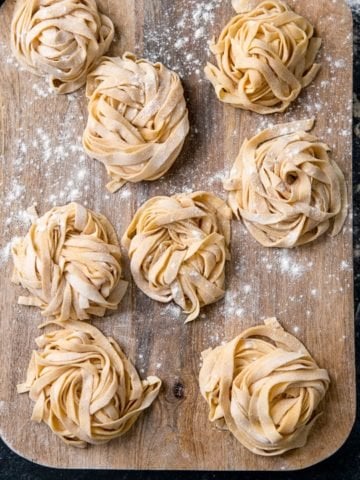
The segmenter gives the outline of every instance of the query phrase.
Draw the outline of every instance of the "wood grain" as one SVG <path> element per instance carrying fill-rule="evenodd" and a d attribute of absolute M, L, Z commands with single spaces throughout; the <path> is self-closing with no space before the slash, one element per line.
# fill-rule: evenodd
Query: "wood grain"
<path fill-rule="evenodd" d="M 127 436 L 104 446 L 81 451 L 67 447 L 44 426 L 30 422 L 32 405 L 28 397 L 16 395 L 16 384 L 24 379 L 40 318 L 38 310 L 19 306 L 16 302 L 21 289 L 10 285 L 11 260 L 7 259 L 8 243 L 14 236 L 25 234 L 28 228 L 20 213 L 36 200 L 39 212 L 44 213 L 59 199 L 68 200 L 71 196 L 108 216 L 121 236 L 135 211 L 147 198 L 159 194 L 171 194 L 187 189 L 208 189 L 225 197 L 220 180 L 229 170 L 244 139 L 260 129 L 264 123 L 317 116 L 316 133 L 333 147 L 333 155 L 345 173 L 350 190 L 352 177 L 351 126 L 352 73 L 352 21 L 350 11 L 342 0 L 296 0 L 288 2 L 311 20 L 324 41 L 321 56 L 323 67 L 320 75 L 286 114 L 266 118 L 226 107 L 218 102 L 210 84 L 183 60 L 190 52 L 202 71 L 208 57 L 206 39 L 193 41 L 194 27 L 178 25 L 185 12 L 191 16 L 197 2 L 193 0 L 99 0 L 100 8 L 113 19 L 119 33 L 110 53 L 119 54 L 127 50 L 162 61 L 172 67 L 178 65 L 183 79 L 189 104 L 192 132 L 179 159 L 169 174 L 157 183 L 127 186 L 124 191 L 111 196 L 105 192 L 106 175 L 100 163 L 82 157 L 80 138 L 86 121 L 86 105 L 83 90 L 69 97 L 48 95 L 45 81 L 17 68 L 9 52 L 9 27 L 14 5 L 13 0 L 7 0 L 0 12 L 0 109 L 3 113 L 0 156 L 2 153 L 0 219 L 2 230 L 0 357 L 1 364 L 0 413 L 1 436 L 20 455 L 39 463 L 58 467 L 142 469 L 261 470 L 300 469 L 320 461 L 335 452 L 345 441 L 354 422 L 355 401 L 352 242 L 352 216 L 348 218 L 344 231 L 336 239 L 324 238 L 312 245 L 287 252 L 265 249 L 256 244 L 240 223 L 234 223 L 231 260 L 227 274 L 227 294 L 225 300 L 205 309 L 200 320 L 189 325 L 183 325 L 184 317 L 173 308 L 153 302 L 131 285 L 118 313 L 93 323 L 115 337 L 143 375 L 156 373 L 165 381 L 160 397 Z M 230 340 L 241 331 L 269 316 L 277 316 L 283 325 L 303 341 L 320 364 L 329 370 L 332 380 L 324 415 L 316 425 L 306 447 L 278 458 L 259 458 L 242 448 L 229 433 L 217 431 L 207 420 L 207 406 L 200 396 L 197 381 L 201 351 L 224 340 Z M 219 33 L 222 25 L 232 16 L 231 1 L 223 1 L 214 11 L 214 22 L 206 23 L 206 38 Z M 190 38 L 182 50 L 174 47 L 176 35 Z M 79 167 L 85 169 L 86 183 L 78 177 Z M 170 28 L 168 42 L 158 42 L 166 37 L 166 28 Z M 127 279 L 131 275 L 125 260 Z"/>

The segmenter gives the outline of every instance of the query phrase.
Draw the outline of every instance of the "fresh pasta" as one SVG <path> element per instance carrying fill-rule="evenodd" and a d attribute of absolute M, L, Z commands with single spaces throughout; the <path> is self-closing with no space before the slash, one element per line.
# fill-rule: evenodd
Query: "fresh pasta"
<path fill-rule="evenodd" d="M 284 330 L 274 317 L 265 321 L 263 325 L 248 329 L 230 342 L 216 348 L 207 350 L 202 354 L 203 362 L 199 378 L 200 390 L 209 407 L 209 420 L 229 429 L 239 442 L 252 452 L 262 456 L 271 456 L 280 455 L 290 450 L 304 446 L 312 427 L 321 413 L 319 407 L 328 389 L 330 381 L 327 371 L 319 367 L 301 342 Z"/>
<path fill-rule="evenodd" d="M 66 443 L 75 447 L 84 448 L 89 444 L 98 445 L 124 435 L 134 424 L 143 411 L 151 405 L 158 395 L 162 382 L 157 376 L 151 376 L 142 381 L 132 363 L 128 360 L 115 340 L 106 337 L 97 329 L 84 322 L 70 321 L 63 328 L 41 336 L 36 340 L 40 350 L 33 352 L 25 383 L 18 385 L 18 393 L 29 392 L 30 399 L 35 403 L 32 416 L 33 421 L 46 423 L 52 431 Z"/>
<path fill-rule="evenodd" d="M 86 128 L 83 137 L 83 145 L 89 156 L 103 163 L 111 180 L 107 186 L 112 193 L 128 182 L 137 183 L 143 181 L 152 181 L 160 178 L 170 169 L 181 151 L 189 129 L 188 113 L 182 85 L 179 76 L 160 63 L 153 64 L 146 60 L 136 58 L 133 54 L 125 53 L 122 58 L 103 58 L 97 67 L 88 76 L 86 92 L 89 101 L 88 110 L 89 114 Z"/>
<path fill-rule="evenodd" d="M 137 211 L 122 240 L 122 244 L 128 251 L 131 262 L 131 272 L 137 286 L 149 297 L 163 303 L 173 301 L 181 307 L 188 316 L 187 323 L 198 318 L 201 307 L 211 304 L 221 299 L 224 295 L 225 263 L 229 258 L 230 228 L 231 212 L 224 201 L 207 192 L 196 192 L 196 193 L 176 195 L 172 197 L 156 197 L 149 200 Z"/>
<path fill-rule="evenodd" d="M 321 67 L 315 60 L 321 45 L 321 40 L 314 36 L 314 28 L 308 20 L 291 10 L 287 4 L 279 0 L 268 0 L 257 3 L 255 7 L 251 1 L 234 0 L 233 5 L 238 14 L 230 20 L 221 33 L 219 38 L 211 44 L 211 51 L 216 57 L 217 67 L 209 62 L 204 72 L 213 85 L 218 99 L 229 105 L 262 114 L 268 114 L 285 111 L 299 95 L 302 89 L 313 81 Z"/>
<path fill-rule="evenodd" d="M 344 176 L 336 162 L 329 157 L 329 147 L 313 135 L 306 133 L 313 129 L 314 119 L 273 126 L 261 132 L 249 140 L 245 140 L 231 171 L 230 178 L 224 182 L 225 189 L 229 191 L 228 203 L 236 216 L 242 219 L 252 236 L 263 246 L 270 247 L 292 248 L 312 242 L 328 231 L 333 237 L 340 232 L 345 221 L 348 209 L 346 184 Z"/>
<path fill-rule="evenodd" d="M 122 280 L 121 257 L 120 248 L 115 231 L 109 221 L 102 215 L 96 213 L 76 203 L 71 203 L 65 206 L 54 208 L 35 221 L 26 236 L 20 239 L 13 245 L 12 252 L 14 264 L 13 282 L 20 284 L 30 292 L 30 296 L 18 298 L 20 304 L 40 307 L 43 316 L 51 320 L 55 319 L 64 322 L 70 320 L 88 320 L 92 315 L 102 317 L 107 310 L 116 310 L 126 290 L 128 283 Z"/>
<path fill-rule="evenodd" d="M 55 92 L 60 94 L 71 93 L 83 86 L 86 82 L 87 75 L 96 62 L 109 48 L 114 36 L 114 27 L 110 19 L 99 12 L 95 0 L 19 0 L 11 25 L 11 45 L 15 56 L 28 70 L 35 74 L 48 78 L 50 86 Z"/>

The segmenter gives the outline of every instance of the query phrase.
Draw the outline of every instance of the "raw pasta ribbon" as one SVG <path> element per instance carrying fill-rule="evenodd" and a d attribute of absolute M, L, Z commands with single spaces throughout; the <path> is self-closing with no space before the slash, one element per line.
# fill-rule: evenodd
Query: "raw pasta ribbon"
<path fill-rule="evenodd" d="M 12 251 L 14 266 L 13 282 L 20 284 L 30 292 L 31 296 L 18 298 L 20 304 L 40 307 L 43 316 L 61 321 L 74 320 L 86 320 L 92 315 L 102 317 L 107 309 L 112 310 L 116 309 L 126 291 L 127 283 L 121 279 L 122 274 L 120 249 L 115 231 L 109 222 L 104 216 L 87 209 L 75 202 L 66 206 L 54 208 L 33 223 L 27 235 L 14 244 Z"/>
<path fill-rule="evenodd" d="M 113 193 L 128 182 L 136 183 L 146 180 L 151 181 L 162 177 L 171 167 L 180 153 L 189 130 L 188 114 L 182 85 L 179 76 L 160 63 L 153 64 L 146 60 L 136 58 L 132 53 L 125 53 L 122 58 L 103 58 L 97 67 L 88 77 L 86 93 L 89 100 L 88 110 L 89 114 L 87 126 L 83 138 L 83 145 L 89 156 L 102 162 L 112 180 L 107 187 Z"/>
<path fill-rule="evenodd" d="M 254 238 L 264 247 L 279 247 L 290 248 L 306 244 L 313 241 L 328 231 L 333 237 L 340 232 L 347 216 L 347 190 L 344 176 L 337 164 L 328 155 L 329 147 L 307 132 L 313 128 L 314 120 L 307 120 L 277 125 L 267 129 L 254 137 L 244 142 L 230 174 L 230 179 L 224 182 L 225 189 L 230 192 L 228 202 L 235 215 L 242 218 L 246 226 Z"/>
<path fill-rule="evenodd" d="M 18 393 L 29 392 L 29 396 L 35 403 L 31 420 L 46 423 L 54 433 L 66 443 L 75 447 L 83 448 L 90 444 L 102 444 L 125 434 L 133 425 L 143 411 L 149 407 L 158 395 L 161 385 L 161 380 L 153 375 L 142 381 L 135 368 L 125 356 L 118 344 L 111 338 L 106 338 L 98 329 L 83 322 L 69 321 L 64 328 L 42 336 L 37 339 L 37 344 L 41 350 L 33 352 L 25 383 L 18 386 Z"/>
<path fill-rule="evenodd" d="M 11 29 L 11 39 L 12 49 L 17 59 L 31 72 L 38 75 L 48 77 L 51 88 L 57 93 L 62 94 L 73 92 L 83 86 L 86 82 L 87 74 L 99 57 L 106 53 L 114 37 L 114 28 L 110 19 L 99 12 L 95 0 L 19 0 L 13 19 Z"/>
<path fill-rule="evenodd" d="M 304 346 L 294 337 L 285 331 L 273 317 L 265 321 L 264 325 L 248 329 L 232 341 L 222 346 L 202 352 L 203 364 L 200 373 L 199 381 L 202 396 L 206 399 L 210 409 L 209 420 L 229 429 L 239 442 L 255 454 L 265 456 L 280 455 L 289 450 L 305 446 L 311 428 L 320 414 L 317 410 L 327 391 L 330 381 L 327 371 L 319 367 Z"/>
<path fill-rule="evenodd" d="M 196 193 L 176 195 L 172 197 L 155 197 L 146 202 L 136 213 L 122 240 L 122 244 L 128 250 L 131 261 L 131 272 L 138 287 L 151 298 L 160 302 L 167 303 L 173 300 L 177 304 L 188 314 L 187 323 L 198 318 L 200 307 L 219 301 L 224 295 L 225 263 L 229 258 L 230 228 L 231 212 L 224 201 L 207 192 L 196 192 Z"/>
<path fill-rule="evenodd" d="M 293 11 L 284 3 L 278 0 L 269 0 L 261 2 L 251 10 L 251 5 L 256 2 L 233 0 L 233 6 L 239 13 L 226 25 L 217 41 L 212 41 L 211 50 L 217 61 L 217 67 L 209 62 L 205 70 L 206 75 L 213 85 L 219 100 L 236 107 L 262 114 L 268 114 L 285 111 L 288 107 L 299 95 L 302 89 L 311 83 L 320 69 L 320 65 L 314 62 L 321 45 L 321 39 L 314 37 L 314 29 L 308 20 Z"/>

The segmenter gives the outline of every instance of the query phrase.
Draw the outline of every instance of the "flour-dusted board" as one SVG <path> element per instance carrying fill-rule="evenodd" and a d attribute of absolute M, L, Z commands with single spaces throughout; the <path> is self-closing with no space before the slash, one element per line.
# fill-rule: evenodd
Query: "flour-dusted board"
<path fill-rule="evenodd" d="M 118 312 L 93 323 L 117 340 L 135 364 L 142 376 L 155 373 L 165 382 L 160 396 L 126 436 L 103 446 L 80 450 L 65 446 L 46 426 L 30 422 L 32 404 L 27 395 L 17 395 L 15 385 L 24 379 L 41 318 L 38 310 L 17 305 L 17 296 L 25 292 L 10 284 L 12 267 L 9 252 L 11 239 L 27 232 L 30 222 L 26 209 L 36 201 L 39 213 L 45 213 L 50 207 L 75 200 L 108 216 L 120 238 L 137 208 L 150 196 L 202 189 L 213 191 L 223 197 L 222 179 L 227 175 L 243 140 L 271 123 L 317 116 L 316 133 L 333 148 L 333 156 L 345 173 L 350 193 L 352 172 L 351 129 L 352 103 L 352 21 L 350 11 L 342 0 L 294 0 L 289 3 L 314 23 L 324 45 L 320 57 L 323 66 L 320 75 L 286 114 L 264 117 L 227 107 L 218 102 L 211 86 L 204 78 L 203 68 L 208 58 L 207 40 L 218 33 L 233 14 L 230 0 L 99 0 L 100 8 L 114 20 L 117 32 L 110 54 L 118 55 L 128 50 L 153 60 L 158 59 L 179 72 L 184 82 L 192 127 L 183 152 L 169 174 L 160 181 L 127 186 L 113 196 L 105 191 L 107 177 L 101 164 L 86 157 L 81 146 L 81 137 L 86 121 L 86 103 L 83 90 L 69 96 L 57 96 L 49 92 L 46 82 L 18 67 L 9 50 L 9 29 L 15 1 L 7 0 L 0 11 L 0 126 L 1 182 L 0 223 L 1 227 L 0 424 L 2 438 L 19 454 L 38 463 L 60 467 L 132 469 L 272 470 L 300 469 L 318 462 L 334 453 L 346 439 L 354 422 L 355 406 L 352 243 L 352 219 L 350 214 L 342 233 L 334 239 L 326 237 L 312 245 L 290 251 L 265 249 L 258 245 L 239 223 L 233 223 L 232 258 L 227 270 L 227 292 L 224 300 L 203 310 L 199 321 L 184 326 L 185 317 L 175 306 L 156 303 L 141 293 L 132 282 Z M 304 342 L 320 364 L 329 370 L 332 382 L 326 401 L 325 413 L 316 424 L 305 448 L 277 458 L 257 457 L 246 450 L 227 432 L 217 430 L 207 419 L 208 409 L 200 394 L 197 381 L 202 350 L 230 339 L 269 316 L 277 316 L 283 326 Z M 126 259 L 126 279 L 131 279 Z"/>

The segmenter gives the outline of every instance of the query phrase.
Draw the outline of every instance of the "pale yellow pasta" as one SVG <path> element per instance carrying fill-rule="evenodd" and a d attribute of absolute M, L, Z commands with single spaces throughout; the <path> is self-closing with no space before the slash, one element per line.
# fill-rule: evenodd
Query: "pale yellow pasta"
<path fill-rule="evenodd" d="M 232 169 L 229 180 L 224 182 L 225 189 L 229 191 L 228 203 L 236 216 L 242 219 L 252 236 L 264 247 L 276 247 L 291 248 L 312 242 L 328 231 L 333 237 L 340 232 L 345 221 L 348 208 L 346 183 L 342 172 L 334 160 L 329 157 L 329 147 L 307 132 L 313 128 L 314 120 L 307 120 L 276 125 L 261 132 L 249 140 L 245 140 Z"/>
<path fill-rule="evenodd" d="M 200 372 L 199 381 L 201 393 L 209 405 L 209 420 L 231 431 L 238 441 L 253 453 L 263 456 L 280 455 L 288 451 L 305 445 L 312 427 L 321 413 L 319 405 L 327 391 L 330 381 L 327 371 L 319 367 L 301 342 L 284 330 L 274 317 L 265 321 L 263 326 L 254 327 L 247 330 L 230 342 L 214 349 L 210 349 L 202 353 L 203 365 Z"/>
<path fill-rule="evenodd" d="M 89 115 L 87 124 L 83 137 L 83 145 L 89 156 L 103 162 L 112 181 L 107 186 L 112 193 L 128 182 L 137 183 L 143 181 L 153 181 L 163 176 L 171 167 L 180 153 L 189 130 L 188 114 L 182 85 L 179 76 L 160 63 L 153 64 L 146 60 L 136 58 L 133 54 L 125 53 L 122 58 L 103 58 L 95 70 L 88 76 L 86 92 L 89 102 L 88 109 Z"/>
<path fill-rule="evenodd" d="M 299 95 L 302 89 L 311 83 L 320 69 L 320 64 L 314 63 L 322 41 L 314 36 L 314 29 L 308 20 L 293 11 L 281 0 L 269 0 L 258 2 L 247 0 L 234 0 L 233 5 L 238 13 L 224 28 L 218 39 L 211 44 L 211 51 L 216 56 L 217 66 L 209 63 L 205 69 L 206 76 L 214 86 L 217 97 L 224 103 L 261 114 L 268 114 L 284 111 Z"/>
<path fill-rule="evenodd" d="M 27 235 L 16 242 L 12 249 L 14 265 L 13 282 L 20 284 L 30 292 L 30 297 L 19 297 L 20 304 L 40 307 L 44 317 L 61 321 L 89 319 L 92 315 L 102 317 L 107 310 L 116 310 L 126 290 L 128 284 L 122 280 L 121 257 L 120 249 L 115 231 L 109 222 L 104 216 L 87 209 L 75 202 L 62 207 L 55 207 L 34 222 Z"/>
<path fill-rule="evenodd" d="M 124 434 L 133 426 L 140 414 L 152 404 L 159 392 L 161 380 L 153 375 L 142 381 L 135 368 L 125 356 L 118 344 L 111 338 L 106 338 L 98 329 L 83 322 L 69 321 L 64 328 L 41 336 L 36 340 L 40 350 L 33 352 L 25 383 L 18 386 L 18 393 L 29 392 L 30 399 L 35 403 L 32 416 L 33 421 L 46 423 L 52 431 L 66 443 L 72 446 L 83 448 L 90 444 L 96 445 L 105 443 Z"/>
<path fill-rule="evenodd" d="M 18 0 L 11 26 L 11 43 L 13 52 L 17 59 L 31 72 L 44 77 L 48 77 L 50 86 L 56 93 L 63 94 L 73 92 L 85 84 L 88 73 L 95 63 L 108 49 L 114 37 L 114 26 L 109 18 L 99 12 L 95 0 Z"/>
<path fill-rule="evenodd" d="M 122 240 L 122 244 L 128 251 L 131 262 L 131 272 L 137 286 L 149 297 L 163 303 L 174 301 L 188 314 L 187 323 L 198 318 L 201 307 L 211 304 L 221 299 L 224 295 L 225 263 L 229 258 L 230 228 L 231 212 L 224 201 L 209 193 L 203 192 L 176 195 L 172 197 L 156 197 L 149 200 L 137 211 Z"/>

